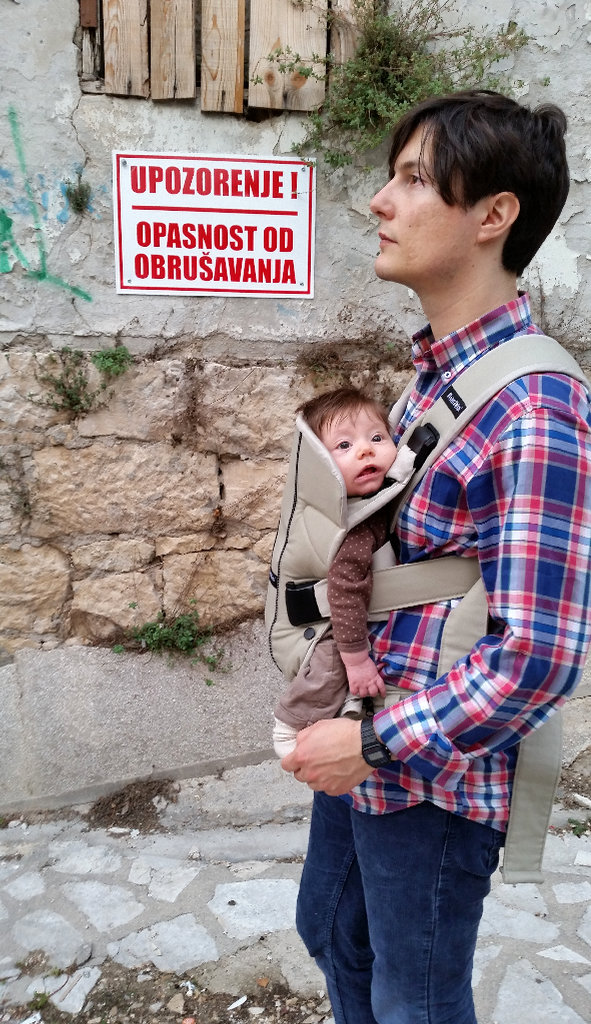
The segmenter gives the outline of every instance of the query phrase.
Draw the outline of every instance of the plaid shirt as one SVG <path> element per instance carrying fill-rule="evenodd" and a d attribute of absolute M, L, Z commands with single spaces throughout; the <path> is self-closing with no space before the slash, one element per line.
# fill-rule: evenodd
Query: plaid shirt
<path fill-rule="evenodd" d="M 505 831 L 518 741 L 546 719 L 576 688 L 590 643 L 591 527 L 591 416 L 588 397 L 581 383 L 559 374 L 531 374 L 505 387 L 484 407 L 427 472 L 400 514 L 396 530 L 402 564 L 448 554 L 479 558 L 494 632 L 482 638 L 446 675 L 436 678 L 442 628 L 454 601 L 393 612 L 387 622 L 374 625 L 370 637 L 373 655 L 386 682 L 409 689 L 409 697 L 374 717 L 376 732 L 393 753 L 393 767 L 377 771 L 345 798 L 358 810 L 373 813 L 391 812 L 427 800 L 443 808 Z M 517 335 L 534 333 L 527 295 L 436 342 L 428 326 L 414 337 L 413 359 L 419 375 L 395 439 L 475 357 Z"/>

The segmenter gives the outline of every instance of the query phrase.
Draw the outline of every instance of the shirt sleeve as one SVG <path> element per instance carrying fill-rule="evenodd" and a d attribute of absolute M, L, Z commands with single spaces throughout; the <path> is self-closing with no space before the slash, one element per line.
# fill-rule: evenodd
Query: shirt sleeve
<path fill-rule="evenodd" d="M 591 444 L 589 427 L 584 420 L 544 408 L 533 408 L 504 431 L 466 485 L 466 499 L 477 534 L 478 553 L 493 629 L 443 677 L 375 717 L 376 732 L 394 755 L 425 778 L 452 792 L 473 760 L 512 746 L 547 719 L 577 686 L 590 642 L 589 606 L 591 571 Z"/>
<path fill-rule="evenodd" d="M 327 578 L 327 596 L 331 614 L 333 634 L 339 651 L 346 653 L 367 650 L 367 615 L 372 585 L 372 554 L 386 541 L 387 531 L 386 513 L 382 511 L 374 514 L 368 519 L 354 527 L 346 536 L 330 567 Z"/>

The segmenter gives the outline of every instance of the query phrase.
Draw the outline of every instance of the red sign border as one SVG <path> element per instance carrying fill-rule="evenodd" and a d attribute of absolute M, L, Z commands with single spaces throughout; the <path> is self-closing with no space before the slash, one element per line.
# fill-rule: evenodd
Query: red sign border
<path fill-rule="evenodd" d="M 125 152 L 113 151 L 114 175 L 116 184 L 114 210 L 115 215 L 116 269 L 116 287 L 118 294 L 160 294 L 181 293 L 189 297 L 209 296 L 262 298 L 278 296 L 285 298 L 313 298 L 313 243 L 315 198 L 314 193 L 314 181 L 315 163 L 297 158 L 255 157 L 240 155 L 227 156 L 214 154 L 198 155 L 190 155 L 148 152 Z M 275 289 L 256 290 L 237 288 L 225 288 L 221 289 L 202 287 L 193 289 L 183 286 L 163 285 L 161 289 L 154 285 L 126 285 L 123 280 L 123 249 L 121 231 L 121 222 L 122 218 L 120 169 L 122 160 L 151 158 L 162 160 L 243 162 L 285 165 L 295 165 L 309 169 L 309 195 L 307 216 L 308 238 L 308 249 L 305 287 L 298 291 Z"/>

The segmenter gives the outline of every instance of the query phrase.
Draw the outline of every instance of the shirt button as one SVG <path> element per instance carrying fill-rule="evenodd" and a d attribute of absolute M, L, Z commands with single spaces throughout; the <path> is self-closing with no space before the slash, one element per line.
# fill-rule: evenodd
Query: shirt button
<path fill-rule="evenodd" d="M 452 371 L 447 371 L 443 372 L 442 376 L 444 380 L 449 380 L 452 376 Z"/>
<path fill-rule="evenodd" d="M 309 640 L 313 638 L 316 634 L 316 630 L 312 627 L 307 627 L 304 631 L 303 635 L 305 639 Z"/>

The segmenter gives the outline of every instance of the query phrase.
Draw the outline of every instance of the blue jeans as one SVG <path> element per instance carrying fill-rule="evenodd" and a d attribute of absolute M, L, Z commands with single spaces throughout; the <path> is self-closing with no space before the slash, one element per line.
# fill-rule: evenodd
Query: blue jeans
<path fill-rule="evenodd" d="M 471 985 L 473 956 L 484 899 L 490 889 L 490 877 L 496 868 L 504 835 L 498 831 L 447 812 L 427 802 L 395 813 L 376 815 L 353 811 L 345 801 L 317 792 L 314 799 L 308 853 L 302 876 L 297 912 L 297 930 L 325 976 L 336 1024 L 476 1024 Z"/>

